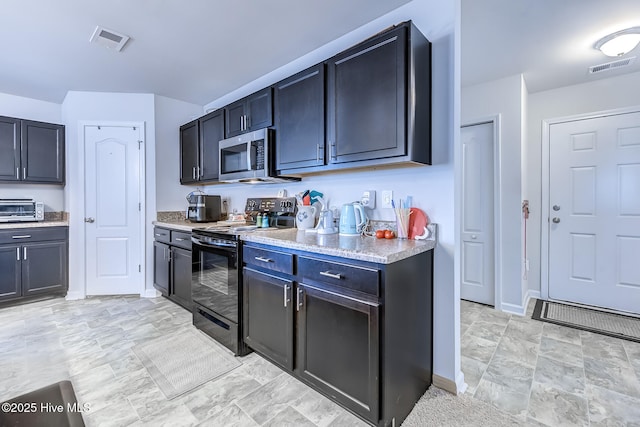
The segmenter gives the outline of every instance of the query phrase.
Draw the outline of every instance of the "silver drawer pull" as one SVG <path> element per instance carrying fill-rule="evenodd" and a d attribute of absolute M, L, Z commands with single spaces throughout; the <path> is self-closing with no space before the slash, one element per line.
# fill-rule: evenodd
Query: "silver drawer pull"
<path fill-rule="evenodd" d="M 273 262 L 273 260 L 271 259 L 258 256 L 257 256 L 253 258 L 258 261 L 269 263 Z"/>
<path fill-rule="evenodd" d="M 24 239 L 31 238 L 31 235 L 16 235 L 12 236 L 12 239 Z"/>
<path fill-rule="evenodd" d="M 319 273 L 320 275 L 336 279 L 341 279 L 344 277 L 339 273 L 335 274 L 330 272 L 331 271 L 323 271 Z"/>
<path fill-rule="evenodd" d="M 161 237 L 165 236 L 164 234 L 158 233 L 153 233 L 156 235 L 154 236 Z"/>
<path fill-rule="evenodd" d="M 187 239 L 181 238 L 177 238 L 174 240 L 179 241 L 184 241 Z"/>

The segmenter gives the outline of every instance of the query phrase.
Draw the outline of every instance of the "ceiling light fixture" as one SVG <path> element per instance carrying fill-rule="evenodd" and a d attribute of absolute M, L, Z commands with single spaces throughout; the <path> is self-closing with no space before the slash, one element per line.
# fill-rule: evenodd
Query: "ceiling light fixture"
<path fill-rule="evenodd" d="M 635 48 L 640 42 L 640 27 L 634 27 L 626 29 L 608 35 L 597 41 L 594 47 L 606 55 L 612 57 L 623 56 Z"/>

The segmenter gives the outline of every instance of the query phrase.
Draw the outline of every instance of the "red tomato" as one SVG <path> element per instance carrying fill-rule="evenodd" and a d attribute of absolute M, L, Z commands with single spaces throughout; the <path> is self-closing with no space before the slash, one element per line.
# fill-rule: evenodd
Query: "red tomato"
<path fill-rule="evenodd" d="M 386 230 L 384 233 L 384 237 L 387 239 L 391 239 L 395 238 L 395 233 L 391 230 Z"/>
<path fill-rule="evenodd" d="M 385 238 L 385 230 L 377 230 L 376 233 L 376 238 L 380 239 Z"/>

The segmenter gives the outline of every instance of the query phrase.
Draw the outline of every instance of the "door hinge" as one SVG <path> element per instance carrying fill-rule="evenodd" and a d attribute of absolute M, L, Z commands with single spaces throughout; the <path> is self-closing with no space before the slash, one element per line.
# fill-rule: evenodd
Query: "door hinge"
<path fill-rule="evenodd" d="M 141 211 L 141 202 L 139 202 L 138 207 L 139 207 L 139 211 Z"/>
<path fill-rule="evenodd" d="M 141 272 L 141 264 L 139 264 L 138 269 L 139 272 Z"/>
<path fill-rule="evenodd" d="M 138 148 L 140 151 L 141 147 L 141 146 L 143 142 L 142 140 L 138 140 Z"/>

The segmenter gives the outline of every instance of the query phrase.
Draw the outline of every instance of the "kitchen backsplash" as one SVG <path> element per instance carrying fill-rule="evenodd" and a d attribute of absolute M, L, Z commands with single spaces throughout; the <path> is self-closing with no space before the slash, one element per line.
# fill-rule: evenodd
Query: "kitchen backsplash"
<path fill-rule="evenodd" d="M 44 214 L 44 220 L 47 221 L 68 221 L 69 217 L 69 213 L 67 212 L 49 212 L 45 211 Z"/>
<path fill-rule="evenodd" d="M 177 221 L 181 221 L 185 220 L 185 211 L 160 211 L 158 212 L 157 213 L 157 220 L 159 221 L 168 222 Z"/>

